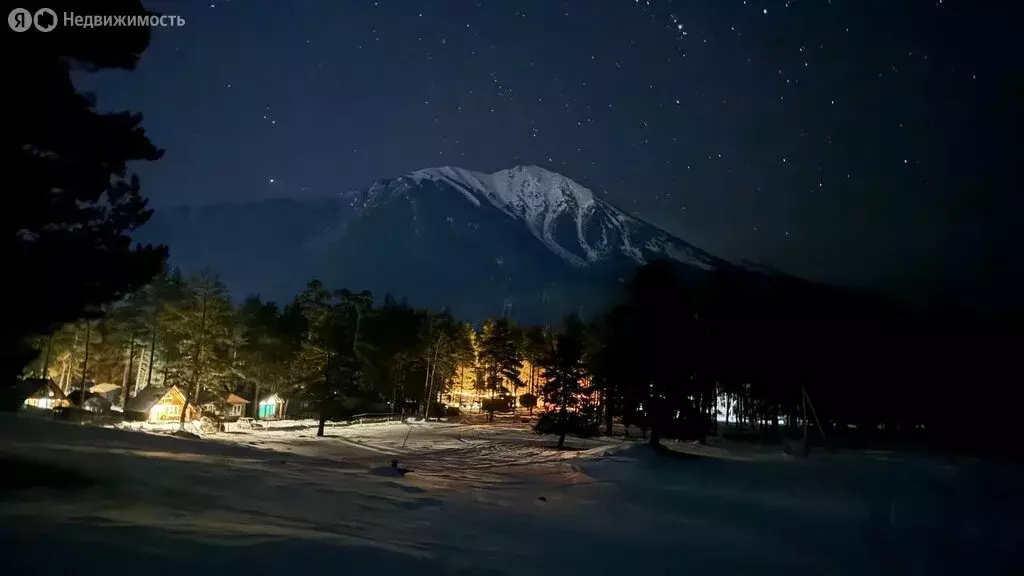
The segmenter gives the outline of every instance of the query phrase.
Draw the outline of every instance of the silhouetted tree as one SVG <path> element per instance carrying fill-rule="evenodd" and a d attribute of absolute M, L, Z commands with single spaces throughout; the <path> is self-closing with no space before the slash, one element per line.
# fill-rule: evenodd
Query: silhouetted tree
<path fill-rule="evenodd" d="M 542 376 L 545 381 L 542 391 L 546 404 L 551 411 L 557 411 L 559 437 L 557 448 L 563 448 L 568 425 L 568 408 L 578 404 L 578 397 L 582 390 L 581 383 L 587 372 L 583 361 L 586 344 L 586 337 L 584 327 L 577 315 L 571 315 L 566 317 L 562 331 L 556 335 L 553 349 L 541 361 Z"/>
<path fill-rule="evenodd" d="M 485 322 L 481 336 L 480 351 L 480 359 L 485 371 L 487 388 L 498 395 L 506 395 L 522 386 L 521 374 L 523 361 L 522 331 L 508 317 L 499 319 Z M 506 382 L 511 389 L 505 387 Z"/>
<path fill-rule="evenodd" d="M 373 348 L 368 361 L 374 366 L 380 382 L 383 386 L 379 391 L 383 398 L 389 402 L 391 413 L 403 412 L 408 399 L 407 384 L 417 359 L 420 346 L 420 327 L 424 322 L 425 312 L 413 308 L 406 303 L 397 301 L 389 295 L 385 295 L 383 306 L 378 308 L 370 321 L 363 330 L 366 339 L 373 343 Z"/>
<path fill-rule="evenodd" d="M 13 195 L 5 210 L 4 235 L 10 243 L 8 270 L 17 271 L 18 282 L 8 282 L 8 300 L 19 303 L 16 311 L 5 318 L 0 346 L 3 350 L 2 383 L 7 386 L 36 353 L 25 338 L 50 332 L 62 324 L 100 314 L 100 307 L 140 288 L 160 272 L 167 254 L 166 247 L 132 246 L 131 233 L 150 218 L 137 177 L 127 175 L 127 162 L 158 159 L 162 153 L 150 143 L 140 125 L 142 116 L 125 112 L 98 113 L 92 100 L 76 91 L 71 79 L 72 67 L 93 70 L 113 68 L 132 70 L 149 41 L 148 27 L 112 27 L 92 29 L 62 27 L 50 34 L 25 35 L 19 39 L 18 57 L 8 59 L 10 77 L 19 79 L 19 89 L 8 91 L 8 108 L 19 111 L 6 120 L 3 158 L 8 180 L 14 183 Z M 113 0 L 90 7 L 93 13 L 143 14 L 139 0 Z"/>
<path fill-rule="evenodd" d="M 233 366 L 233 371 L 241 381 L 248 383 L 253 389 L 253 416 L 259 418 L 259 401 L 266 394 L 277 394 L 286 398 L 291 395 L 289 366 L 296 360 L 301 344 L 301 339 L 288 329 L 282 312 L 275 303 L 262 301 L 258 295 L 248 297 L 239 308 L 237 320 L 242 335 Z"/>
<path fill-rule="evenodd" d="M 537 404 L 538 397 L 531 393 L 527 393 L 519 396 L 519 405 L 523 407 L 528 409 L 531 416 L 533 415 L 533 411 Z"/>
<path fill-rule="evenodd" d="M 318 280 L 311 280 L 304 291 L 296 297 L 295 304 L 300 311 L 304 321 L 301 344 L 298 356 L 293 366 L 293 378 L 302 388 L 307 398 L 313 401 L 318 408 L 319 420 L 317 436 L 323 437 L 325 423 L 331 410 L 341 398 L 340 386 L 334 375 L 331 364 L 333 352 L 333 323 L 335 319 L 332 293 Z"/>
<path fill-rule="evenodd" d="M 523 355 L 523 359 L 529 363 L 529 370 L 527 386 L 530 394 L 536 395 L 538 391 L 538 387 L 536 386 L 537 368 L 542 357 L 549 352 L 552 342 L 552 337 L 549 330 L 545 327 L 541 326 L 532 326 L 523 331 L 523 336 L 524 340 Z"/>

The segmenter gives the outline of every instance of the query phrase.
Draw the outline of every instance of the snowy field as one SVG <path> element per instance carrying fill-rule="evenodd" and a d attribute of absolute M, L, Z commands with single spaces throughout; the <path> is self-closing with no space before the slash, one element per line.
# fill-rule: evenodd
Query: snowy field
<path fill-rule="evenodd" d="M 570 450 L 554 451 L 552 438 L 532 435 L 521 426 L 381 423 L 328 428 L 326 438 L 317 438 L 310 423 L 281 422 L 268 429 L 212 435 L 197 441 L 160 433 L 87 427 L 0 413 L 0 475 L 24 468 L 24 459 L 58 465 L 92 479 L 82 488 L 14 488 L 9 481 L 0 485 L 0 541 L 4 542 L 4 574 L 217 574 L 657 574 L 1021 574 L 1022 472 L 1011 465 L 964 459 L 944 460 L 879 453 L 839 453 L 794 460 L 777 450 L 715 443 L 711 447 L 675 446 L 681 457 L 654 456 L 648 449 L 615 439 L 569 440 Z M 403 476 L 389 468 L 392 457 L 410 471 Z"/>

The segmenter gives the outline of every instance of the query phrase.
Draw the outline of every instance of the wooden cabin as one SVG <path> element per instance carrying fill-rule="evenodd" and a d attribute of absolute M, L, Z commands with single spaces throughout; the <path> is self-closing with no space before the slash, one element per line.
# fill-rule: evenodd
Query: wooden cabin
<path fill-rule="evenodd" d="M 68 407 L 71 403 L 68 398 L 61 389 L 53 380 L 38 378 L 21 380 L 20 385 L 25 396 L 24 405 L 41 409 L 52 409 L 60 407 Z"/>
<path fill-rule="evenodd" d="M 153 387 L 148 387 L 140 391 L 138 395 L 130 400 L 125 410 L 126 415 L 135 420 L 140 420 L 152 423 L 167 423 L 180 421 L 182 411 L 186 403 L 186 398 L 183 392 L 175 385 L 168 389 L 157 389 Z M 190 403 L 186 413 L 185 421 L 190 421 L 197 417 L 198 409 Z"/>
<path fill-rule="evenodd" d="M 276 394 L 272 394 L 260 400 L 258 406 L 258 418 L 263 419 L 279 419 L 285 417 L 285 401 Z"/>
<path fill-rule="evenodd" d="M 201 398 L 201 407 L 203 412 L 213 414 L 225 421 L 233 421 L 245 415 L 245 408 L 249 401 L 233 393 L 229 393 L 225 396 L 218 397 L 211 395 L 207 395 Z"/>

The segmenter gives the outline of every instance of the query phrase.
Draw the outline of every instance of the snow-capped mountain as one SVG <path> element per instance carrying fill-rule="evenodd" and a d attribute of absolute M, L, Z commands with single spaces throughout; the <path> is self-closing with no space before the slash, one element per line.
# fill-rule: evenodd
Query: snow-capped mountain
<path fill-rule="evenodd" d="M 484 174 L 453 167 L 441 167 L 417 171 L 407 177 L 417 184 L 427 181 L 443 183 L 463 193 L 467 200 L 479 208 L 482 202 L 488 202 L 511 218 L 523 221 L 531 234 L 569 264 L 582 267 L 623 256 L 643 264 L 651 254 L 661 254 L 684 263 L 710 269 L 713 259 L 693 247 L 626 214 L 594 196 L 591 191 L 566 177 L 537 166 L 519 166 L 491 174 Z"/>
<path fill-rule="evenodd" d="M 446 306 L 464 317 L 474 319 L 506 313 L 528 322 L 552 322 L 568 311 L 602 307 L 637 265 L 660 257 L 680 262 L 681 269 L 696 272 L 729 265 L 658 228 L 618 209 L 567 177 L 536 166 L 521 166 L 488 174 L 452 167 L 431 168 L 376 182 L 368 188 L 314 201 L 279 200 L 159 211 L 140 234 L 140 240 L 165 242 L 171 246 L 171 263 L 188 271 L 207 267 L 218 271 L 236 296 L 254 292 L 280 300 L 288 299 L 315 276 L 330 286 L 373 290 L 375 294 L 390 293 L 420 306 Z"/>

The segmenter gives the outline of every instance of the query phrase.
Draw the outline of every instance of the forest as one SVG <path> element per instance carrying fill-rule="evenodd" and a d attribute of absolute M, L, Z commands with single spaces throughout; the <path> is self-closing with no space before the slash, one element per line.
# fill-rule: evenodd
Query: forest
<path fill-rule="evenodd" d="M 71 322 L 33 340 L 38 357 L 25 368 L 28 375 L 46 374 L 67 390 L 101 381 L 122 384 L 123 407 L 144 387 L 177 385 L 194 405 L 202 395 L 259 397 L 272 392 L 296 404 L 294 413 L 318 417 L 321 423 L 360 413 L 387 413 L 428 417 L 458 416 L 460 407 L 443 403 L 452 390 L 468 381 L 484 400 L 475 407 L 491 414 L 542 407 L 536 430 L 560 435 L 612 433 L 614 421 L 640 428 L 654 445 L 664 438 L 704 440 L 720 419 L 770 440 L 801 433 L 797 428 L 806 418 L 814 443 L 875 442 L 969 442 L 965 434 L 971 426 L 961 390 L 967 382 L 998 387 L 1008 351 L 998 348 L 1000 328 L 978 316 L 942 310 L 915 310 L 861 294 L 823 287 L 786 277 L 770 278 L 737 269 L 715 272 L 699 282 L 684 284 L 671 263 L 659 261 L 640 267 L 616 304 L 594 319 L 568 315 L 558 326 L 521 326 L 509 317 L 491 318 L 475 326 L 443 310 L 422 310 L 390 295 L 377 299 L 369 291 L 331 290 L 315 280 L 286 304 L 265 301 L 255 294 L 234 305 L 225 287 L 211 272 L 184 277 L 177 270 L 162 274 L 140 290 L 104 308 L 97 317 Z M 806 411 L 805 398 L 812 403 L 815 419 Z M 997 421 L 983 423 L 988 431 L 999 427 Z"/>

